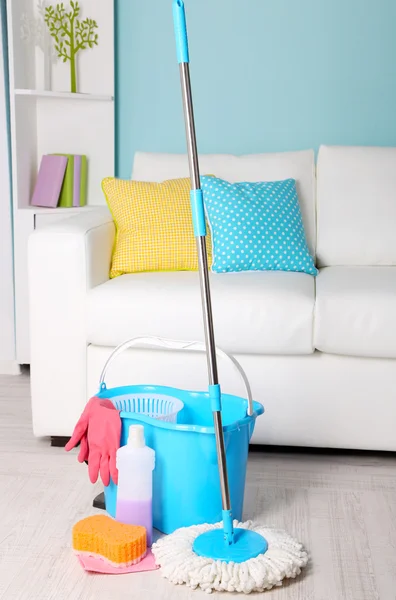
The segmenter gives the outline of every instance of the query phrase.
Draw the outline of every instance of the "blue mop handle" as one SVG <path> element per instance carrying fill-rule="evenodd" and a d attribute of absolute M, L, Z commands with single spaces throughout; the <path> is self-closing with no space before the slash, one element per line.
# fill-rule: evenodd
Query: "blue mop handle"
<path fill-rule="evenodd" d="M 230 493 L 227 470 L 226 456 L 221 409 L 221 390 L 218 381 L 218 374 L 209 277 L 206 250 L 206 227 L 203 194 L 200 182 L 198 153 L 197 149 L 189 68 L 189 58 L 187 30 L 184 4 L 183 0 L 173 0 L 173 14 L 177 53 L 181 80 L 183 103 L 185 118 L 191 185 L 191 202 L 194 233 L 197 241 L 198 259 L 200 277 L 204 327 L 207 353 L 209 380 L 209 393 L 214 421 L 222 501 L 225 544 L 232 544 L 234 540 Z"/>
<path fill-rule="evenodd" d="M 177 58 L 179 65 L 189 63 L 189 57 L 188 40 L 185 9 L 183 0 L 173 0 L 173 14 L 175 38 L 176 42 Z M 196 169 L 198 181 L 194 181 L 193 189 L 191 189 L 190 195 L 194 233 L 195 237 L 203 237 L 207 235 L 203 195 L 201 188 L 199 178 L 199 168 L 197 162 Z"/>
<path fill-rule="evenodd" d="M 184 63 L 189 63 L 189 58 L 188 41 L 185 12 L 183 0 L 173 0 L 173 14 L 174 26 L 176 42 L 177 53 L 177 57 L 179 64 Z"/>

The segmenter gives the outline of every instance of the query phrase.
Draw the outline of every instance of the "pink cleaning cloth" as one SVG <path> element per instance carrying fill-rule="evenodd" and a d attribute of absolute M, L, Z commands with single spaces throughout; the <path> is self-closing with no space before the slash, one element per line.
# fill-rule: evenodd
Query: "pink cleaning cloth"
<path fill-rule="evenodd" d="M 85 571 L 106 574 L 124 574 L 136 572 L 151 571 L 159 568 L 155 563 L 155 559 L 150 549 L 143 560 L 136 564 L 128 567 L 115 567 L 111 565 L 104 559 L 77 553 L 78 560 Z"/>

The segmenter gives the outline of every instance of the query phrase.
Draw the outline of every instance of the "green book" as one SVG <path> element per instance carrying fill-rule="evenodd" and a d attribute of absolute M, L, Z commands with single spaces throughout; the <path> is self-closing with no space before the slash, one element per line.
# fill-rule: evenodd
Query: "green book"
<path fill-rule="evenodd" d="M 67 208 L 73 207 L 73 201 L 74 179 L 74 156 L 72 155 L 58 153 L 55 155 L 66 156 L 68 160 L 64 178 L 58 203 L 58 207 Z"/>
<path fill-rule="evenodd" d="M 85 206 L 87 201 L 87 156 L 83 155 L 79 157 L 75 156 L 75 160 L 79 158 L 80 160 L 80 172 L 79 193 L 79 206 Z M 75 174 L 78 170 L 75 167 Z M 74 200 L 76 203 L 76 198 Z"/>
<path fill-rule="evenodd" d="M 62 156 L 66 156 L 68 160 L 65 174 L 59 200 L 58 206 L 64 208 L 77 207 L 86 205 L 87 195 L 87 157 L 83 155 L 57 154 Z"/>

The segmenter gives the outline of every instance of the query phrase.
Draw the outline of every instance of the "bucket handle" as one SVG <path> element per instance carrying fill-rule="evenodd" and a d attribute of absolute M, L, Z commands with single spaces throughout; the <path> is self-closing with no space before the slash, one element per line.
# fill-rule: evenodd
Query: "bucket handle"
<path fill-rule="evenodd" d="M 112 361 L 125 350 L 134 346 L 143 345 L 160 347 L 173 350 L 183 350 L 200 351 L 205 352 L 206 348 L 204 343 L 195 341 L 181 341 L 152 336 L 147 337 L 140 337 L 132 338 L 117 346 L 111 353 L 104 366 L 100 378 L 100 388 L 103 388 L 103 386 L 107 371 Z M 225 352 L 216 346 L 216 354 L 231 361 L 243 380 L 246 389 L 248 401 L 248 410 L 247 415 L 253 416 L 253 402 L 251 388 L 246 374 L 242 367 L 235 357 Z"/>

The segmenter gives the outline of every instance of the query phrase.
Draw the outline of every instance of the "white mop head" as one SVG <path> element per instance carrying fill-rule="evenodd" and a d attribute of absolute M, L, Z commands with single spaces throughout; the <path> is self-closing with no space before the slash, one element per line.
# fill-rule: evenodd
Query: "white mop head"
<path fill-rule="evenodd" d="M 256 525 L 251 521 L 240 523 L 234 520 L 234 527 L 254 530 L 268 541 L 268 549 L 266 553 L 242 563 L 227 563 L 198 556 L 192 550 L 194 539 L 204 532 L 223 527 L 222 523 L 211 525 L 205 524 L 180 529 L 158 541 L 152 548 L 157 563 L 161 568 L 162 575 L 174 584 L 185 584 L 194 589 L 199 587 L 208 593 L 215 591 L 238 592 L 247 594 L 253 592 L 263 592 L 281 584 L 284 578 L 293 578 L 300 574 L 301 570 L 308 562 L 308 557 L 301 544 L 291 537 L 285 531 Z"/>

